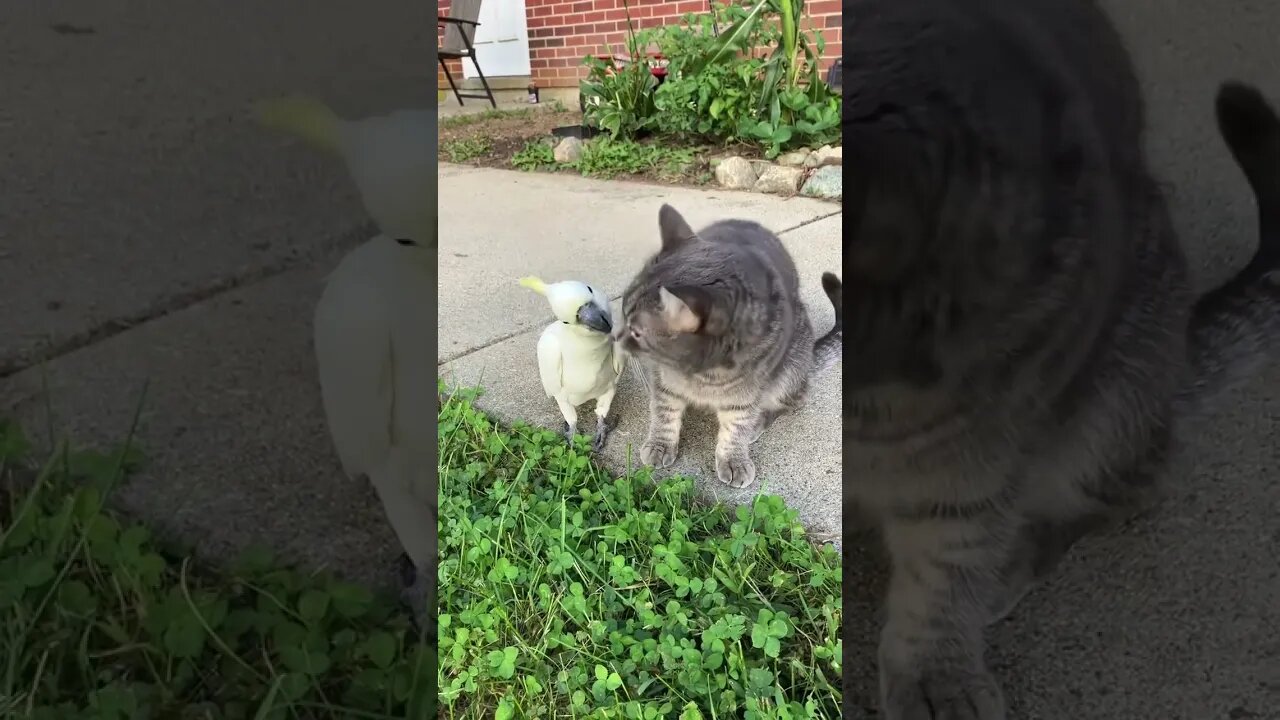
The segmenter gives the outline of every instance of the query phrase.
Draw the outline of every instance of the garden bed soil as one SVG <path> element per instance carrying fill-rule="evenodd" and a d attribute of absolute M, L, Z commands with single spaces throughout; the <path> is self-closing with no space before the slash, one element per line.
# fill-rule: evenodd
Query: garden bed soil
<path fill-rule="evenodd" d="M 489 141 L 490 150 L 476 160 L 481 161 L 485 158 L 504 156 L 507 160 L 526 145 L 529 140 L 541 137 L 550 137 L 552 129 L 562 126 L 580 124 L 582 116 L 577 110 L 568 110 L 553 106 L 539 108 L 533 107 L 516 110 L 492 111 L 475 115 L 456 116 L 442 122 L 439 132 L 439 145 L 442 149 L 448 144 L 463 140 L 484 139 Z M 479 162 L 487 166 L 496 166 L 483 162 Z"/>
<path fill-rule="evenodd" d="M 456 116 L 441 123 L 439 134 L 440 160 L 478 167 L 514 169 L 511 158 L 533 141 L 542 140 L 553 146 L 561 140 L 551 132 L 558 128 L 581 125 L 582 115 L 579 110 L 550 105 L 542 108 L 525 108 L 514 110 L 491 111 L 474 115 Z M 713 158 L 735 155 L 758 160 L 763 156 L 757 146 L 737 145 L 732 147 L 695 146 L 695 161 L 678 174 L 671 173 L 669 169 L 656 169 L 640 173 L 619 174 L 611 177 L 650 183 L 699 187 L 715 182 L 711 162 Z M 457 158 L 451 160 L 450 150 L 469 141 L 478 141 L 468 147 L 465 159 Z M 669 150 L 682 148 L 662 138 L 646 138 L 642 144 L 664 144 Z M 578 173 L 573 167 L 545 168 L 540 171 Z"/>

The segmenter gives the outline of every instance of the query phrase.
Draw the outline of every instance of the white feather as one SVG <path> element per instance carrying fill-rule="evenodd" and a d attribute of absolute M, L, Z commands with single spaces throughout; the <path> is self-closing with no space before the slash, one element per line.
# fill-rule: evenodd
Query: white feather
<path fill-rule="evenodd" d="M 349 172 L 360 191 L 366 209 L 384 234 L 397 238 L 405 237 L 423 241 L 434 236 L 434 209 L 436 200 L 437 170 L 434 160 L 436 136 L 434 114 L 421 110 L 399 110 L 386 115 L 341 122 L 338 129 L 339 144 Z"/>
<path fill-rule="evenodd" d="M 322 401 L 333 443 L 348 476 L 366 475 L 374 485 L 403 548 L 420 568 L 428 559 L 427 530 L 434 532 L 435 524 L 428 491 L 432 468 L 430 451 L 436 438 L 434 359 L 430 350 L 430 338 L 435 332 L 435 318 L 431 316 L 435 287 L 430 251 L 419 246 L 404 246 L 380 235 L 348 254 L 330 275 L 314 314 L 314 341 Z"/>
<path fill-rule="evenodd" d="M 576 406 L 597 398 L 612 388 L 618 376 L 612 341 L 607 335 L 578 326 L 557 322 L 547 327 L 540 337 L 537 348 L 540 376 L 548 396 L 558 398 Z"/>
<path fill-rule="evenodd" d="M 562 324 L 551 325 L 542 333 L 537 344 L 537 354 L 539 373 L 543 387 L 548 397 L 556 397 L 560 395 L 563 387 L 563 367 L 561 343 L 557 334 L 552 332 L 552 328 Z"/>

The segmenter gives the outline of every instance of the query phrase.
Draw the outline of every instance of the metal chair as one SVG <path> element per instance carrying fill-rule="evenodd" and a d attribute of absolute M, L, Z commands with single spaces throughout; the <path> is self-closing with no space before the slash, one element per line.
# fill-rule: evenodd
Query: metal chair
<path fill-rule="evenodd" d="M 496 100 L 478 63 L 473 42 L 482 0 L 452 0 L 448 16 L 438 15 L 438 27 L 444 27 L 444 40 L 437 53 L 440 65 L 452 90 L 460 105 L 464 105 L 462 98 L 488 99 L 493 108 L 497 107 Z M 470 59 L 475 66 L 482 84 L 486 94 L 460 93 L 446 63 L 446 59 Z"/>

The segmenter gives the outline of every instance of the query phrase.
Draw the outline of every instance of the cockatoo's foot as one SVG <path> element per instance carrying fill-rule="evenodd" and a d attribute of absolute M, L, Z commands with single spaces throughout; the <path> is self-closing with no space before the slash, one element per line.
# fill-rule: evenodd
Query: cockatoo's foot
<path fill-rule="evenodd" d="M 592 446 L 594 451 L 598 453 L 602 451 L 605 445 L 609 431 L 608 426 L 604 417 L 598 417 L 597 428 L 596 432 L 594 436 Z"/>
<path fill-rule="evenodd" d="M 576 425 L 565 422 L 562 426 L 562 432 L 568 444 L 572 448 L 574 445 L 574 441 L 576 433 Z"/>

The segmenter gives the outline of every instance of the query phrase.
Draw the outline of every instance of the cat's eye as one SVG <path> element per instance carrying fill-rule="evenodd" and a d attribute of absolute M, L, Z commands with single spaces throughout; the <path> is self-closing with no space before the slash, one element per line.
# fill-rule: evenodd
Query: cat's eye
<path fill-rule="evenodd" d="M 593 289 L 589 286 L 587 286 L 588 288 L 589 293 L 594 293 Z"/>
<path fill-rule="evenodd" d="M 633 327 L 630 331 L 630 335 L 632 339 L 636 340 L 640 339 L 642 334 L 641 331 Z"/>

